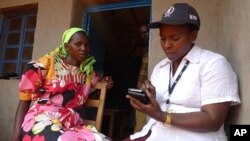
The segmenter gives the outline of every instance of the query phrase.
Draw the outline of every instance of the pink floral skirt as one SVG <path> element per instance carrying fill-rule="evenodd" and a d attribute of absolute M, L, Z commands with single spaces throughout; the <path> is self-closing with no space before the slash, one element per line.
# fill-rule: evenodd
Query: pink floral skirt
<path fill-rule="evenodd" d="M 44 104 L 46 105 L 38 104 L 34 104 L 29 110 L 24 119 L 24 121 L 22 125 L 23 137 L 23 141 L 94 141 L 95 139 L 94 135 L 93 134 L 89 129 L 85 127 L 83 122 L 78 113 L 73 110 L 74 109 L 69 108 L 65 108 L 61 106 L 50 104 Z"/>

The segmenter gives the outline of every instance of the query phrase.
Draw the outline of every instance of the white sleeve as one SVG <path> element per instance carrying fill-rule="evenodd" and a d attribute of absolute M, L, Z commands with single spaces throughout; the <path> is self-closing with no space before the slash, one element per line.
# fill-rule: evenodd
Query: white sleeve
<path fill-rule="evenodd" d="M 224 57 L 217 57 L 216 59 L 212 59 L 207 62 L 205 67 L 201 70 L 200 76 L 201 80 L 201 105 L 205 105 L 209 104 L 216 103 L 231 101 L 232 103 L 231 105 L 239 104 L 240 102 L 238 91 L 237 77 L 230 65 Z"/>

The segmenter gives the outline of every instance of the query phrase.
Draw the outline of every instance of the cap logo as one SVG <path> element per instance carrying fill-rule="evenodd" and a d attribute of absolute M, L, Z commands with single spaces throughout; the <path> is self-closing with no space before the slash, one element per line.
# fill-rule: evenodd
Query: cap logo
<path fill-rule="evenodd" d="M 195 20 L 196 21 L 197 20 L 197 16 L 195 15 L 190 14 L 189 17 L 190 20 Z"/>
<path fill-rule="evenodd" d="M 174 6 L 172 6 L 167 9 L 169 10 L 166 10 L 165 14 L 164 12 L 164 17 L 168 17 L 173 13 L 175 9 Z"/>

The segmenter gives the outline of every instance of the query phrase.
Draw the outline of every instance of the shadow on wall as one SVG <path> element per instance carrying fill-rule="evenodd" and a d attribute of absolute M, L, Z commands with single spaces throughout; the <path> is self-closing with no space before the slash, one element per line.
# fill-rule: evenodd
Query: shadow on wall
<path fill-rule="evenodd" d="M 0 75 L 0 79 L 19 79 L 20 78 L 18 74 L 14 72 L 9 72 L 11 73 L 7 73 L 1 76 Z"/>

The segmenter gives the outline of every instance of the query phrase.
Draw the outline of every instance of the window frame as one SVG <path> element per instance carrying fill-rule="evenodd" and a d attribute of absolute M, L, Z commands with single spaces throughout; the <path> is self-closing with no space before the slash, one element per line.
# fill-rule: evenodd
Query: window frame
<path fill-rule="evenodd" d="M 31 48 L 33 48 L 30 50 L 33 50 L 34 38 L 36 26 L 37 18 L 37 8 L 31 8 L 29 9 L 18 10 L 12 11 L 7 11 L 3 13 L 2 12 L 2 17 L 0 23 L 1 23 L 0 36 L 0 46 L 1 44 L 0 51 L 0 75 L 4 75 L 10 73 L 16 73 L 21 76 L 24 66 L 21 65 L 28 63 L 32 58 L 32 52 L 28 59 L 24 59 L 23 53 L 24 49 Z M 8 45 L 7 41 L 8 37 L 11 33 L 15 33 L 19 34 L 19 37 L 18 44 L 14 45 Z M 20 29 L 16 30 L 10 30 L 10 20 L 20 18 L 21 20 L 21 25 Z M 12 59 L 6 59 L 5 56 L 7 55 L 6 52 L 7 49 L 17 49 L 17 58 Z M 33 35 L 33 43 L 25 44 L 25 34 L 29 33 L 30 31 Z M 12 71 L 8 72 L 4 72 L 4 64 L 8 64 L 8 63 L 11 65 L 15 65 L 15 72 Z M 29 17 L 35 17 L 35 26 L 31 28 L 26 26 Z"/>
<path fill-rule="evenodd" d="M 148 6 L 151 7 L 151 0 L 128 0 L 128 1 L 117 3 L 107 4 L 95 6 L 91 6 L 86 8 L 83 14 L 83 26 L 87 32 L 89 32 L 91 19 L 91 14 L 95 12 L 105 11 L 121 9 L 129 8 L 144 7 Z M 150 15 L 150 19 L 151 21 L 151 17 Z"/>

